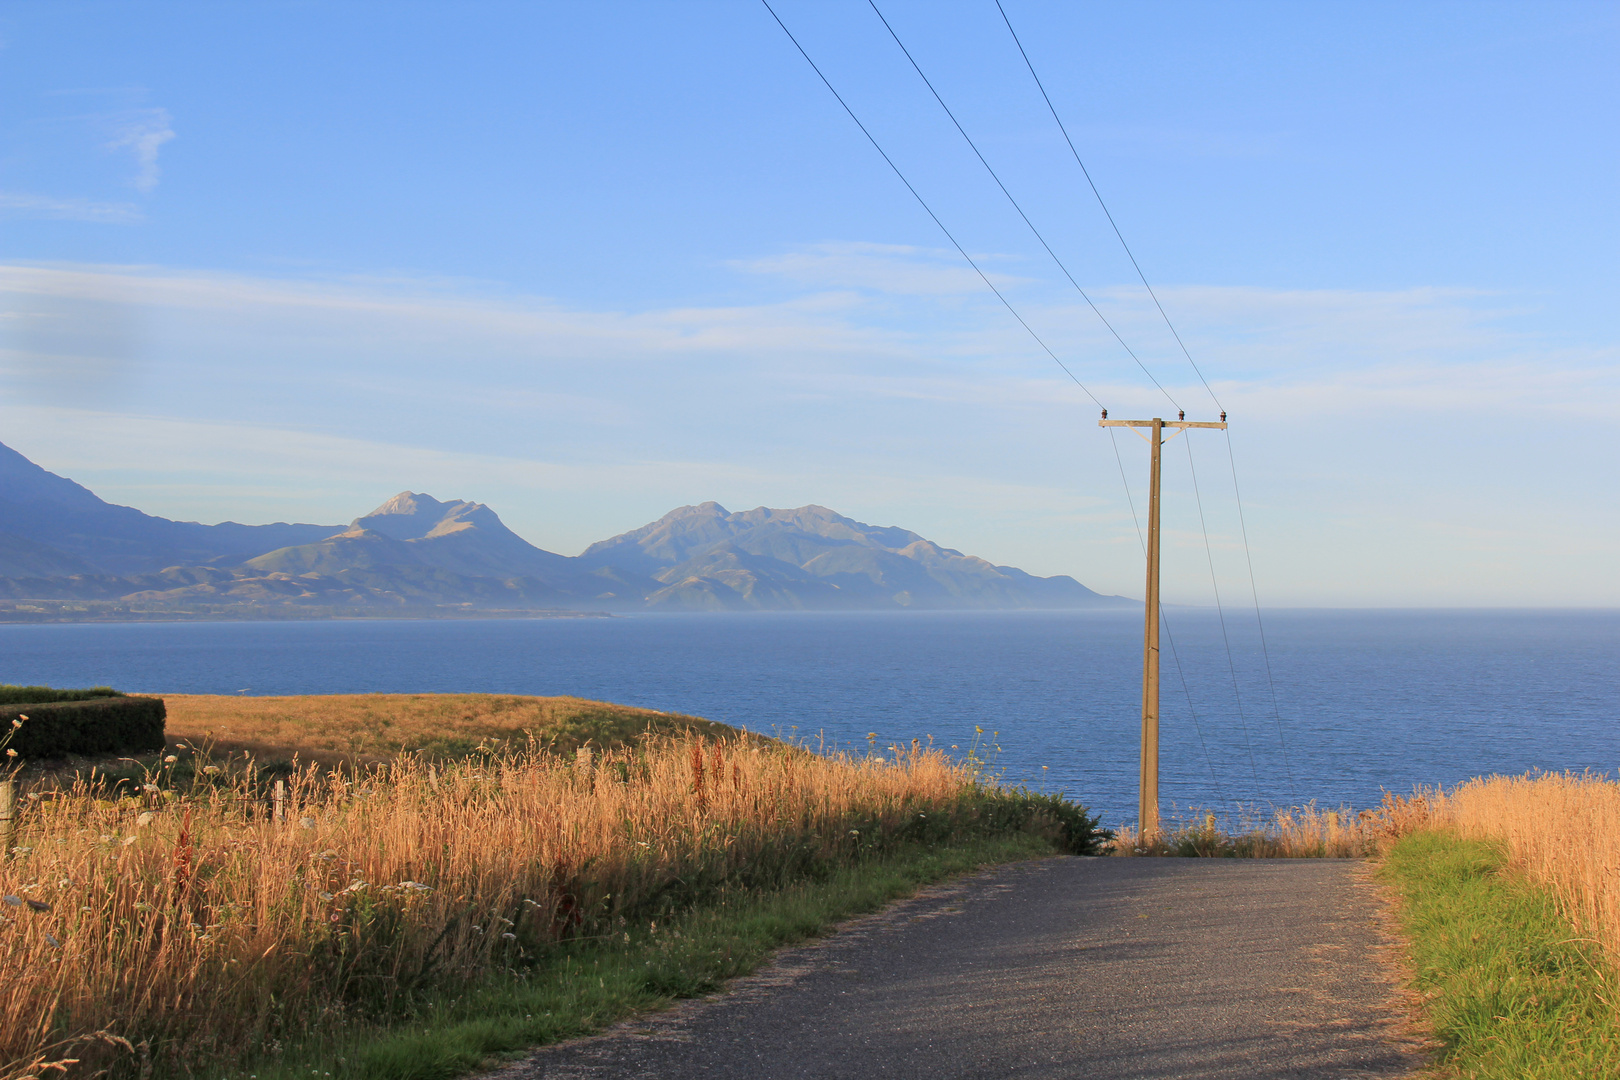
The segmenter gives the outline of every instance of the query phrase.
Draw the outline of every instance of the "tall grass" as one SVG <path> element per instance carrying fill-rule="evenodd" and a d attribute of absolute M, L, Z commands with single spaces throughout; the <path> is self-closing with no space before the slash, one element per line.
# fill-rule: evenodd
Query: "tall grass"
<path fill-rule="evenodd" d="M 1314 804 L 1243 815 L 1234 828 L 1211 813 L 1195 814 L 1173 821 L 1145 842 L 1133 826 L 1121 827 L 1108 853 L 1127 857 L 1156 856 L 1266 858 L 1359 858 L 1378 853 L 1388 831 L 1384 811 L 1324 810 Z"/>
<path fill-rule="evenodd" d="M 1595 774 L 1543 774 L 1512 777 L 1496 776 L 1477 778 L 1448 789 L 1423 790 L 1411 799 L 1390 800 L 1390 810 L 1403 816 L 1395 831 L 1406 832 L 1421 828 L 1448 829 L 1464 839 L 1494 840 L 1504 845 L 1510 866 L 1550 892 L 1565 917 L 1602 945 L 1613 961 L 1620 962 L 1620 783 Z"/>
<path fill-rule="evenodd" d="M 284 1041 L 393 1012 L 421 992 L 465 985 L 493 969 L 519 969 L 562 939 L 619 934 L 634 920 L 654 920 L 725 888 L 770 887 L 821 874 L 900 844 L 994 827 L 1064 830 L 1037 798 L 1015 799 L 978 786 L 971 771 L 936 751 L 913 746 L 882 757 L 819 756 L 784 746 L 686 737 L 657 738 L 620 751 L 557 756 L 538 748 L 441 764 L 414 756 L 359 772 L 301 771 L 286 785 L 284 819 L 276 822 L 267 786 L 250 771 L 234 778 L 203 764 L 191 789 L 176 792 L 157 774 L 133 797 L 113 798 L 87 780 L 29 801 L 18 848 L 0 870 L 0 1078 L 36 1075 L 56 1061 L 68 1072 L 168 1073 L 275 1052 Z"/>

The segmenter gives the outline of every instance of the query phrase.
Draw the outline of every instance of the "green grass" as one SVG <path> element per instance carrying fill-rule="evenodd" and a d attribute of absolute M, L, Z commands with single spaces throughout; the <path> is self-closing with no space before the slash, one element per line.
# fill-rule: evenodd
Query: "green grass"
<path fill-rule="evenodd" d="M 448 1080 L 532 1047 L 596 1031 L 623 1018 L 713 990 L 727 979 L 755 970 L 777 949 L 823 933 L 842 920 L 878 909 L 920 887 L 988 864 L 1053 855 L 1053 842 L 1028 834 L 966 840 L 946 846 L 912 844 L 881 859 L 837 870 L 824 879 L 769 892 L 730 890 L 653 928 L 633 926 L 607 940 L 568 943 L 534 967 L 497 975 L 452 997 L 438 996 L 392 1025 L 350 1029 L 341 1039 L 284 1047 L 273 1060 L 262 1061 L 241 1071 L 260 1080 L 307 1080 L 317 1073 L 347 1080 Z"/>
<path fill-rule="evenodd" d="M 1620 1076 L 1620 1012 L 1616 969 L 1558 913 L 1550 896 L 1507 869 L 1503 852 L 1495 845 L 1427 831 L 1403 838 L 1392 850 L 1379 873 L 1401 896 L 1400 917 L 1408 941 L 1414 988 L 1424 1000 L 1434 1034 L 1441 1044 L 1438 1074 L 1489 1080 L 1581 1080 Z"/>

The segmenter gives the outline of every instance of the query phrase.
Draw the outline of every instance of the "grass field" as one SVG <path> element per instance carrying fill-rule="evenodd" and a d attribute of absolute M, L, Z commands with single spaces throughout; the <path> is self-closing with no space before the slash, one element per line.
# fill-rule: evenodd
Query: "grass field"
<path fill-rule="evenodd" d="M 1514 871 L 1508 845 L 1499 840 L 1463 839 L 1454 831 L 1423 831 L 1409 834 L 1394 844 L 1379 872 L 1399 896 L 1398 916 L 1407 942 L 1412 986 L 1441 1049 L 1437 1074 L 1481 1080 L 1584 1080 L 1620 1076 L 1620 1017 L 1614 990 L 1620 973 L 1597 944 L 1563 917 L 1551 892 Z"/>
<path fill-rule="evenodd" d="M 298 757 L 304 762 L 377 764 L 410 751 L 440 758 L 462 756 L 481 746 L 522 745 L 531 738 L 549 749 L 571 753 L 588 742 L 601 749 L 618 747 L 648 734 L 726 737 L 739 735 L 736 729 L 705 719 L 576 698 L 481 694 L 377 694 L 268 697 L 164 694 L 171 745 L 201 746 L 211 741 L 216 753 L 250 753 L 262 762 Z"/>
<path fill-rule="evenodd" d="M 1481 839 L 1500 844 L 1509 867 L 1548 891 L 1564 916 L 1607 950 L 1610 960 L 1620 965 L 1620 784 L 1597 775 L 1541 774 L 1532 776 L 1479 778 L 1444 791 L 1429 791 L 1406 803 L 1406 813 L 1430 828 L 1444 828 L 1465 839 Z"/>
<path fill-rule="evenodd" d="M 894 894 L 895 882 L 923 880 L 993 858 L 1091 847 L 1096 823 L 1069 802 L 983 785 L 974 769 L 916 745 L 866 757 L 818 754 L 687 717 L 560 699 L 380 696 L 331 699 L 172 698 L 175 744 L 138 782 L 109 785 L 88 771 L 30 791 L 14 857 L 0 868 L 0 959 L 0 1078 L 38 1075 L 59 1065 L 62 1075 L 223 1075 L 253 1062 L 322 1052 L 359 1030 L 380 1047 L 385 1033 L 430 1017 L 470 1032 L 451 1005 L 525 986 L 580 951 L 652 940 L 653 928 L 711 911 L 706 938 L 746 967 L 770 946 Z M 651 970 L 683 973 L 608 996 L 581 992 L 575 1013 L 551 1009 L 559 1031 L 574 1031 L 733 970 L 656 942 L 667 956 Z M 448 1062 L 552 1029 L 514 1020 L 495 1035 L 449 1038 Z M 266 773 L 251 748 L 343 763 Z M 208 757 L 196 748 L 212 742 L 234 756 Z M 812 897 L 797 916 L 793 896 Z"/>

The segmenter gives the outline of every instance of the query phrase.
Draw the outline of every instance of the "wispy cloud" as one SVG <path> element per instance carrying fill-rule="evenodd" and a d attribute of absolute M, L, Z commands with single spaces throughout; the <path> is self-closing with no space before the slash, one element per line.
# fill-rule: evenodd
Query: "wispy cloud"
<path fill-rule="evenodd" d="M 148 108 L 134 111 L 121 119 L 117 133 L 107 145 L 109 149 L 128 149 L 136 160 L 137 172 L 131 184 L 142 193 L 148 193 L 156 187 L 160 174 L 158 158 L 161 147 L 176 136 L 171 124 L 170 114 L 164 108 Z"/>
<path fill-rule="evenodd" d="M 577 389 L 593 385 L 581 362 L 609 362 L 654 375 L 678 358 L 702 357 L 745 366 L 751 385 L 792 393 L 1013 405 L 1079 400 L 1056 369 L 993 304 L 965 317 L 955 305 L 948 326 L 928 318 L 929 298 L 919 297 L 917 318 L 875 319 L 871 302 L 849 293 L 813 292 L 789 300 L 747 305 L 600 312 L 565 307 L 545 298 L 490 297 L 473 285 L 373 280 L 290 280 L 129 267 L 0 265 L 0 296 L 42 296 L 192 313 L 173 325 L 228 337 L 210 344 L 236 349 L 255 340 L 303 352 L 312 343 L 334 351 L 347 375 L 363 382 L 374 372 L 398 383 L 407 378 L 406 357 L 421 359 L 419 377 L 431 379 L 441 353 L 471 380 L 468 355 L 476 355 L 477 386 L 507 379 L 553 379 L 544 385 L 512 386 L 513 393 L 587 397 Z M 1338 411 L 1386 407 L 1529 408 L 1581 411 L 1617 405 L 1615 350 L 1555 347 L 1511 325 L 1524 300 L 1462 290 L 1290 290 L 1167 286 L 1159 291 L 1218 394 L 1263 404 L 1336 400 Z M 1027 304 L 1025 311 L 1108 404 L 1152 406 L 1154 392 L 1084 306 Z M 1138 350 L 1165 386 L 1191 406 L 1203 389 L 1167 336 L 1151 302 L 1124 287 L 1094 293 L 1116 327 L 1147 346 Z M 937 253 L 875 245 L 820 246 L 804 258 L 871 262 L 918 274 L 915 286 L 946 302 Z M 164 351 L 184 353 L 188 346 L 178 340 Z"/>
<path fill-rule="evenodd" d="M 913 260 L 922 276 L 912 297 L 814 283 L 772 303 L 631 310 L 588 309 L 469 282 L 287 279 L 121 266 L 0 265 L 0 436 L 129 501 L 171 516 L 345 520 L 405 487 L 485 500 L 542 545 L 568 552 L 684 503 L 715 498 L 728 505 L 826 503 L 863 519 L 904 525 L 957 548 L 1039 572 L 1071 572 L 1094 587 L 1122 593 L 1137 588 L 1138 550 L 1111 443 L 1095 429 L 1095 411 L 992 301 L 977 305 L 927 279 L 946 262 L 935 252 L 855 246 L 807 254 L 888 262 L 899 281 Z M 1620 408 L 1620 357 L 1612 343 L 1555 341 L 1534 330 L 1535 297 L 1446 289 L 1316 290 L 1166 286 L 1159 293 L 1232 416 L 1266 599 L 1352 603 L 1618 602 L 1620 586 L 1612 560 L 1554 537 L 1614 535 L 1617 504 L 1598 419 Z M 1027 302 L 1020 307 L 1118 415 L 1166 407 L 1082 305 Z M 1093 295 L 1190 411 L 1210 408 L 1195 379 L 1138 289 L 1099 287 Z M 103 354 L 128 339 L 125 385 L 97 414 L 52 406 L 83 400 L 39 392 L 44 368 Z M 1175 490 L 1166 525 L 1176 536 L 1200 531 L 1190 491 Z M 1219 563 L 1238 524 L 1217 502 L 1207 505 Z M 1188 556 L 1166 582 L 1197 600 L 1202 561 Z M 107 308 L 130 312 L 129 334 L 88 333 Z M 1200 471 L 1219 489 L 1221 453 L 1199 443 Z M 1171 455 L 1166 489 L 1188 484 L 1190 461 Z M 1129 482 L 1140 486 L 1141 446 L 1122 444 Z"/>
<path fill-rule="evenodd" d="M 807 286 L 826 288 L 854 288 L 911 296 L 937 296 L 981 292 L 986 288 L 977 273 L 955 251 L 873 243 L 822 243 L 771 256 L 733 262 L 733 267 L 752 273 L 777 275 Z M 1027 279 L 987 271 L 990 278 L 1000 287 L 1019 283 Z M 974 258 L 981 266 L 1003 260 L 1004 256 L 977 253 Z"/>
<path fill-rule="evenodd" d="M 137 206 L 127 203 L 110 203 L 78 198 L 66 198 L 0 191 L 0 213 L 18 216 L 117 224 L 136 224 L 145 219 Z"/>

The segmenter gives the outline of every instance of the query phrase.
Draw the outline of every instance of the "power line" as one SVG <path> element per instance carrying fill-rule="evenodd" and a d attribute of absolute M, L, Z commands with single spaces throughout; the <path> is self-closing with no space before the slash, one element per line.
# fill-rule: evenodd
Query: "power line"
<path fill-rule="evenodd" d="M 934 212 L 823 73 L 771 6 L 768 0 L 760 0 L 768 11 L 812 69 L 927 214 L 965 260 L 1042 349 L 1099 408 L 1103 408 L 1102 402 L 1083 384 L 1036 332 L 990 279 Z"/>
<path fill-rule="evenodd" d="M 1175 408 L 1181 408 L 1173 397 L 1149 370 L 1070 272 L 1014 197 L 959 121 L 873 0 L 868 0 L 870 6 L 933 96 L 1012 206 L 1063 274 L 1141 370 Z"/>
<path fill-rule="evenodd" d="M 917 202 L 958 252 L 1037 344 L 1100 409 L 1103 404 L 1045 342 L 1010 302 L 937 215 L 822 71 L 771 5 L 769 0 L 760 0 L 770 15 L 829 91 Z M 906 48 L 876 5 L 874 0 L 868 0 L 873 9 L 942 108 L 1023 220 L 1075 288 L 1145 374 L 1173 405 L 1180 407 L 1131 349 L 1070 273 L 993 169 Z M 997 5 L 1026 63 L 1050 109 L 1105 214 L 1159 310 L 1190 364 L 1218 406 L 1220 401 L 1192 358 L 1141 270 L 1101 197 L 1050 100 L 1004 11 L 997 0 Z M 1244 737 L 1257 784 L 1258 775 L 1242 709 L 1242 703 L 1229 641 L 1227 637 L 1223 610 L 1220 604 L 1218 583 L 1215 583 L 1217 607 L 1220 615 L 1223 637 L 1226 641 L 1229 668 L 1232 672 L 1234 692 L 1237 696 L 1240 721 L 1243 725 Z M 1173 637 L 1169 637 L 1172 651 L 1198 736 L 1211 772 L 1211 780 L 1219 790 L 1213 763 L 1203 736 L 1180 663 Z M 1136 514 L 1127 481 L 1126 492 L 1140 541 L 1141 528 Z M 1204 531 L 1212 578 L 1215 582 L 1213 559 L 1206 526 Z M 1110 433 L 1122 478 L 1125 482 L 1124 471 L 1117 444 Z M 1204 517 L 1200 494 L 1199 509 L 1201 523 Z M 1236 484 L 1235 457 L 1233 463 L 1234 484 Z M 1197 493 L 1196 473 L 1194 469 L 1194 486 Z M 1258 619 L 1259 613 L 1256 592 L 1256 613 Z M 1164 620 L 1168 637 L 1168 620 Z M 1268 654 L 1267 660 L 1268 676 L 1270 671 Z M 1273 700 L 1275 706 L 1275 690 L 1273 684 Z M 1251 586 L 1253 581 L 1251 557 Z M 1190 444 L 1188 451 L 1191 464 Z M 1225 420 L 1224 408 L 1221 417 Z M 1246 528 L 1245 541 L 1247 546 Z"/>
<path fill-rule="evenodd" d="M 1191 437 L 1184 439 L 1186 447 L 1209 567 L 1222 637 L 1226 653 L 1238 715 L 1246 749 L 1251 762 L 1251 770 L 1258 794 L 1259 784 L 1258 772 L 1244 712 L 1240 688 L 1225 620 L 1209 537 L 1191 449 Z"/>
<path fill-rule="evenodd" d="M 1023 60 L 1086 181 L 1121 245 L 1181 351 L 1224 417 L 1225 408 L 1195 361 L 1147 278 L 1090 174 L 1000 0 L 994 1 Z M 1248 539 L 1231 435 L 1228 428 L 1226 438 L 1235 498 L 1240 522 L 1255 614 L 1261 643 L 1276 728 L 1291 789 L 1295 786 L 1279 707 L 1253 567 L 1252 550 Z M 1298 791 L 1291 790 L 1291 796 L 1297 801 Z"/>
<path fill-rule="evenodd" d="M 1188 350 L 1142 270 L 1089 173 L 1041 80 L 999 0 L 994 1 L 1027 67 L 1097 201 L 1141 280 L 1185 357 L 1219 409 L 1225 409 Z"/>
<path fill-rule="evenodd" d="M 1291 801 L 1297 804 L 1299 800 L 1298 788 L 1293 775 L 1277 699 L 1276 689 L 1262 617 L 1251 553 L 1246 530 L 1246 522 L 1239 488 L 1231 439 L 1229 429 L 1226 433 L 1235 496 L 1243 539 L 1253 602 L 1275 723 L 1282 754 L 1285 772 L 1289 780 Z"/>

